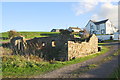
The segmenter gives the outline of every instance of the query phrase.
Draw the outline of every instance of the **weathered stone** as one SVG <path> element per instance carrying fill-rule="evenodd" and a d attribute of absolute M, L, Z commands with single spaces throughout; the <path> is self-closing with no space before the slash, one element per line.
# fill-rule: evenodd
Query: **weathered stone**
<path fill-rule="evenodd" d="M 11 39 L 11 42 L 14 53 L 28 55 L 30 54 L 37 55 L 42 58 L 46 60 L 50 60 L 52 59 L 65 61 L 63 60 L 69 60 L 74 58 L 86 56 L 86 55 L 94 53 L 98 51 L 98 40 L 96 36 L 94 35 L 92 35 L 88 41 L 89 42 L 81 42 L 77 41 L 75 42 L 70 40 L 75 40 L 72 38 L 64 36 L 52 37 L 36 38 L 28 40 L 24 40 L 23 38 L 15 38 Z M 52 44 L 53 43 L 55 44 Z"/>
<path fill-rule="evenodd" d="M 94 35 L 92 35 L 92 36 L 88 42 L 76 43 L 72 41 L 68 41 L 68 60 L 69 60 L 75 57 L 76 58 L 86 56 L 86 55 L 98 52 L 98 38 Z M 74 55 L 73 56 L 73 54 L 74 54 Z"/>

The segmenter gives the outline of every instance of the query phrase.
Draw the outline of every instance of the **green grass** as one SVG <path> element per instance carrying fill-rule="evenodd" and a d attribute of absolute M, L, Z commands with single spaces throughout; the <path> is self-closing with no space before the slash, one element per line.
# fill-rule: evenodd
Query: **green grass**
<path fill-rule="evenodd" d="M 44 37 L 55 36 L 60 33 L 58 32 L 18 32 L 26 38 L 30 38 L 39 37 Z M 8 39 L 8 32 L 2 32 L 4 33 L 0 33 L 0 37 L 7 37 Z M 1 36 L 1 34 L 2 34 L 2 35 Z"/>
<path fill-rule="evenodd" d="M 75 37 L 80 37 L 80 35 L 79 34 L 75 34 Z"/>
<path fill-rule="evenodd" d="M 112 78 L 116 78 L 114 79 L 119 80 L 120 78 L 120 65 L 118 65 L 118 68 L 112 73 L 113 74 L 109 76 Z M 117 56 L 120 55 L 120 48 L 118 51 L 113 54 L 113 56 Z"/>
<path fill-rule="evenodd" d="M 55 34 L 59 34 L 59 32 L 20 32 L 21 35 L 25 36 L 25 38 L 29 38 L 40 37 L 45 37 L 54 36 Z"/>
<path fill-rule="evenodd" d="M 98 46 L 104 46 L 106 44 L 110 44 L 108 43 L 102 42 L 104 43 L 98 43 Z"/>
<path fill-rule="evenodd" d="M 120 64 L 119 66 L 112 74 L 111 76 L 110 74 L 110 78 L 114 78 L 112 79 L 111 80 L 115 79 L 113 80 L 119 80 L 120 78 Z"/>
<path fill-rule="evenodd" d="M 117 66 L 119 67 L 115 69 L 112 74 L 107 77 L 112 78 L 109 80 L 119 80 L 120 78 L 120 65 Z M 112 53 L 114 54 L 109 57 L 105 58 L 106 61 L 107 59 L 110 60 L 114 57 L 112 56 L 116 56 L 120 55 L 120 49 L 119 49 L 114 53 Z"/>
<path fill-rule="evenodd" d="M 2 32 L 4 33 L 0 33 L 0 37 L 8 37 L 8 32 Z"/>
<path fill-rule="evenodd" d="M 0 39 L 0 41 L 5 42 L 9 42 L 10 40 L 9 39 L 5 40 Z"/>
<path fill-rule="evenodd" d="M 74 59 L 74 60 L 62 62 L 60 61 L 53 61 L 53 63 L 52 64 L 48 62 L 42 61 L 34 61 L 34 59 L 29 60 L 22 56 L 16 56 L 18 55 L 14 56 L 16 55 L 12 56 L 6 56 L 2 57 L 2 67 L 3 75 L 4 79 L 6 77 L 25 77 L 23 78 L 27 77 L 31 77 L 37 75 L 38 75 L 54 70 L 62 67 L 67 65 L 79 63 L 84 61 L 95 57 L 107 52 L 109 49 L 107 47 L 103 47 L 101 52 L 95 53 L 96 54 L 91 54 L 91 55 L 79 58 Z M 37 59 L 36 57 L 35 59 Z"/>

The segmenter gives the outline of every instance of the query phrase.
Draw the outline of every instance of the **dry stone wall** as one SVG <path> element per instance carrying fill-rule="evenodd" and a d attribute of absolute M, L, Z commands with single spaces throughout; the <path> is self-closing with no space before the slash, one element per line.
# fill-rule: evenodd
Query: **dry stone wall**
<path fill-rule="evenodd" d="M 94 53 L 98 52 L 98 38 L 93 34 L 89 41 L 87 42 L 82 42 L 80 43 L 72 41 L 68 41 L 68 60 L 72 59 L 73 58 L 77 58 L 81 57 Z"/>
<path fill-rule="evenodd" d="M 96 53 L 98 50 L 98 40 L 96 36 L 94 35 L 91 36 L 93 37 L 90 37 L 88 42 L 82 42 L 78 40 L 77 41 L 76 43 L 75 39 L 65 36 L 51 37 L 36 38 L 28 40 L 23 40 L 23 38 L 19 37 L 13 38 L 11 41 L 12 47 L 11 47 L 15 55 L 16 54 L 25 55 L 29 55 L 31 54 L 36 55 L 46 60 L 51 60 L 51 59 L 64 61 L 69 60 L 73 58 L 82 57 L 86 55 L 88 55 L 92 53 Z"/>
<path fill-rule="evenodd" d="M 11 47 L 13 51 L 13 54 L 28 55 L 32 55 L 30 54 L 38 56 L 46 60 L 54 59 L 55 60 L 67 60 L 67 44 L 66 44 L 69 38 L 68 38 L 65 36 L 59 36 L 57 37 L 48 37 L 34 38 L 29 40 L 23 41 L 23 38 L 21 37 L 15 37 L 12 39 L 11 40 L 11 46 L 13 47 Z"/>

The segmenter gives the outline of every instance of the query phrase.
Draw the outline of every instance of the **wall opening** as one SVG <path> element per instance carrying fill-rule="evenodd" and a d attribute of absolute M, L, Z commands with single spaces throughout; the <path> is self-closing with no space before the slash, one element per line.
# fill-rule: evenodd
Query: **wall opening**
<path fill-rule="evenodd" d="M 65 45 L 67 45 L 67 42 L 65 42 Z"/>
<path fill-rule="evenodd" d="M 52 41 L 52 47 L 55 47 L 56 46 L 56 42 L 54 41 Z"/>
<path fill-rule="evenodd" d="M 45 42 L 42 42 L 42 46 L 44 47 L 45 46 Z"/>

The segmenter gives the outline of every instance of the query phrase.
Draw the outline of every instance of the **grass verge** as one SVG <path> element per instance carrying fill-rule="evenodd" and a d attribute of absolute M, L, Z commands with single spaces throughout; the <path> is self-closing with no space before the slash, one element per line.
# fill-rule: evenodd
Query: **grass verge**
<path fill-rule="evenodd" d="M 60 61 L 55 61 L 52 63 L 40 61 L 34 61 L 34 59 L 30 60 L 29 60 L 22 56 L 16 56 L 18 55 L 14 56 L 16 55 L 12 56 L 3 56 L 2 59 L 2 63 L 1 61 L 2 65 L 3 78 L 9 77 L 10 78 L 24 78 L 31 77 L 37 75 L 43 74 L 50 71 L 60 68 L 67 65 L 79 63 L 95 57 L 105 53 L 110 49 L 106 47 L 103 47 L 101 52 L 100 52 L 93 54 L 83 57 L 74 59 L 74 60 L 62 62 Z"/>
<path fill-rule="evenodd" d="M 117 69 L 114 70 L 116 71 L 112 71 L 114 72 L 110 75 L 111 80 L 120 80 L 120 66 L 119 64 Z M 120 55 L 120 48 L 118 51 L 113 54 L 113 56 L 117 56 Z"/>
<path fill-rule="evenodd" d="M 110 78 L 112 78 L 112 80 L 114 79 L 115 80 L 120 80 L 120 64 L 119 66 L 113 73 Z"/>

